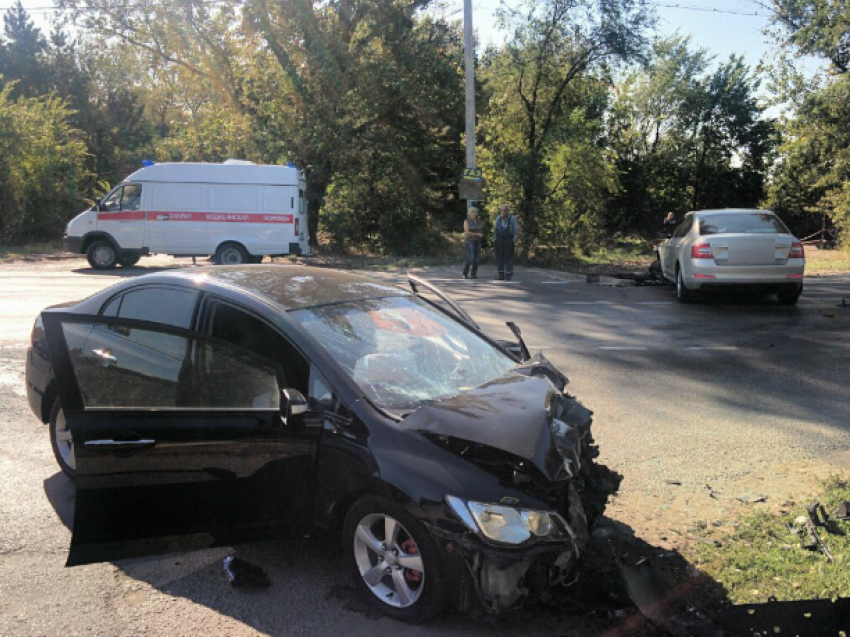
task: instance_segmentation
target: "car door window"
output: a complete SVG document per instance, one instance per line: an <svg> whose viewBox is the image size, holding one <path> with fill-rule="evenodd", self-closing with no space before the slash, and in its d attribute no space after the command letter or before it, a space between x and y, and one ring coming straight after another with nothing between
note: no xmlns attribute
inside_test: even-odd
<svg viewBox="0 0 850 637"><path fill-rule="evenodd" d="M685 236L690 230L693 224L693 215L687 215L683 220L681 224L677 227L672 236L674 238L681 238Z"/></svg>
<svg viewBox="0 0 850 637"><path fill-rule="evenodd" d="M214 337L239 346L257 354L279 369L281 387L294 388L307 397L309 390L309 365L301 353L285 338L276 330L262 320L248 312L229 303L214 300L207 306L206 315L207 333Z"/></svg>
<svg viewBox="0 0 850 637"><path fill-rule="evenodd" d="M145 287L127 292L123 296L117 315L122 318L148 321L185 329L190 328L198 295L198 291L185 289L162 287Z"/></svg>
<svg viewBox="0 0 850 637"><path fill-rule="evenodd" d="M173 333L168 330L102 322L62 323L63 334L84 409L215 409L266 410L279 409L279 391L274 367L252 353L228 343L213 342L200 336Z"/></svg>

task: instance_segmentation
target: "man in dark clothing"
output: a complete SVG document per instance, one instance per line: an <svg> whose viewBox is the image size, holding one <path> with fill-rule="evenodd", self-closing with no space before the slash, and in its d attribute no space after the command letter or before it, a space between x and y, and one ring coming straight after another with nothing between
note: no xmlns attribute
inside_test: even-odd
<svg viewBox="0 0 850 637"><path fill-rule="evenodd" d="M500 208L500 214L494 222L494 247L498 272L498 280L511 280L513 275L514 248L518 237L518 223L516 217L510 213L510 205L502 204Z"/></svg>
<svg viewBox="0 0 850 637"><path fill-rule="evenodd" d="M673 212L669 212L667 216L663 221L664 231L667 235L668 238L673 236L672 235L677 223Z"/></svg>

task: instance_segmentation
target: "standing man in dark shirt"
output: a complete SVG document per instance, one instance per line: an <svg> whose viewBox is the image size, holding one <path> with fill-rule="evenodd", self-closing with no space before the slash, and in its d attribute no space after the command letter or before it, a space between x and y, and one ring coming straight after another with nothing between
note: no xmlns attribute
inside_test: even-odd
<svg viewBox="0 0 850 637"><path fill-rule="evenodd" d="M675 217L673 212L669 212L663 222L664 230L668 238L672 236L674 230L677 224Z"/></svg>
<svg viewBox="0 0 850 637"><path fill-rule="evenodd" d="M510 205L502 204L500 208L500 214L494 222L494 244L498 273L498 280L511 280L513 275L514 253L515 244L518 238L518 223L516 217L510 213Z"/></svg>

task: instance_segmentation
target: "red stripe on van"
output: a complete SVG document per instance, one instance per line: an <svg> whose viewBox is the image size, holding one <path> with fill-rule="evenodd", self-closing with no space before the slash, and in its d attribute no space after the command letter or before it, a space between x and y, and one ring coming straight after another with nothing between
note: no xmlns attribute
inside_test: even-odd
<svg viewBox="0 0 850 637"><path fill-rule="evenodd" d="M120 212L98 212L97 217L98 221L119 220L141 220L145 219L145 212L139 211L122 211Z"/></svg>
<svg viewBox="0 0 850 637"><path fill-rule="evenodd" d="M272 214L226 213L150 211L146 213L148 220L157 221L179 221L212 222L257 223L280 223L289 224L295 222L292 214Z"/></svg>

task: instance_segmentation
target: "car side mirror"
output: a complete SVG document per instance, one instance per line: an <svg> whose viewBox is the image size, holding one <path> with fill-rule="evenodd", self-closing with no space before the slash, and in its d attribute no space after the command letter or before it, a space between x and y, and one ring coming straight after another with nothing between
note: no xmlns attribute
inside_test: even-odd
<svg viewBox="0 0 850 637"><path fill-rule="evenodd" d="M93 207L94 211L100 211L101 209L102 199L98 198L96 198L93 203Z"/></svg>
<svg viewBox="0 0 850 637"><path fill-rule="evenodd" d="M281 406L283 418L287 426L298 426L308 408L307 400L301 392L293 388L286 388L281 390L283 401Z"/></svg>

